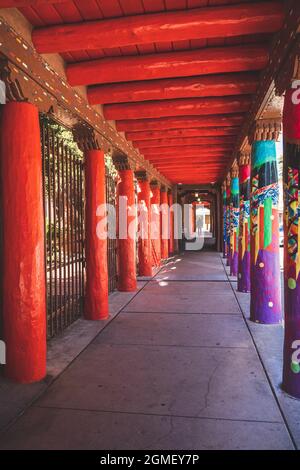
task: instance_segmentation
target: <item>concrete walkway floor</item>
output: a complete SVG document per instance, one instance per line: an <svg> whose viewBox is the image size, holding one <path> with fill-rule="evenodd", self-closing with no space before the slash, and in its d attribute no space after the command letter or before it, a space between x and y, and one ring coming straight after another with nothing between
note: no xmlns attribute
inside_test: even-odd
<svg viewBox="0 0 300 470"><path fill-rule="evenodd" d="M237 299L219 254L212 252L188 253L171 261L150 281L146 282L138 293L51 385L1 437L1 449L250 449L294 449L293 440L263 366Z"/></svg>

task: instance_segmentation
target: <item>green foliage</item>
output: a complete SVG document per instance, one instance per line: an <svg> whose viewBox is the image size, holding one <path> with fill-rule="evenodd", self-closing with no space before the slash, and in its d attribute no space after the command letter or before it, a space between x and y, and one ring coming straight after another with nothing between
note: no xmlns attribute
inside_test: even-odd
<svg viewBox="0 0 300 470"><path fill-rule="evenodd" d="M83 153L79 148L77 144L74 139L74 137L72 131L66 128L58 123L55 122L48 117L44 115L43 119L52 130L57 138L59 138L59 140L63 141L65 145L69 148L78 159L79 160L83 160Z"/></svg>

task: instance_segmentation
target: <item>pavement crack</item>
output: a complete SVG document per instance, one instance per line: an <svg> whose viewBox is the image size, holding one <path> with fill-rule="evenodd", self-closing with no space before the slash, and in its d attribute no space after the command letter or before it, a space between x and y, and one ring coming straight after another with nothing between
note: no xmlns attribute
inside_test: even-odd
<svg viewBox="0 0 300 470"><path fill-rule="evenodd" d="M211 389L211 384L214 377L218 369L220 364L218 363L213 370L211 374L207 383L207 387L206 392L204 396L204 406L197 412L197 416L207 408L209 404L209 397Z"/></svg>

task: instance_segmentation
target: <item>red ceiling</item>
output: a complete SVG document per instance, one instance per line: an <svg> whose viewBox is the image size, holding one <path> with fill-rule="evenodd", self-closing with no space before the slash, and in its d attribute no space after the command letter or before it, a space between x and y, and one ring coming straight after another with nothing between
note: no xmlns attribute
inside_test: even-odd
<svg viewBox="0 0 300 470"><path fill-rule="evenodd" d="M30 7L20 8L20 10L33 26L40 26L78 22L99 19L118 17L148 13L177 10L207 6L236 4L249 2L249 0L76 0L55 4L41 4L35 7ZM82 51L79 46L78 52L66 53L62 54L67 63L96 58L118 56L139 55L160 52L164 52L195 49L211 46L216 46L253 43L269 40L270 34L261 34L227 38L219 38L185 41L154 43L145 45L131 46L109 49L102 49L94 51Z"/></svg>
<svg viewBox="0 0 300 470"><path fill-rule="evenodd" d="M68 23L76 23L84 21L175 10L191 9L201 7L247 3L254 3L249 0L76 0L53 4L40 4L36 6L19 8L20 10L33 26L38 27ZM78 51L66 52L61 54L67 63L73 63L95 59L123 56L135 56L222 46L249 44L258 43L269 46L273 34L265 33L235 37L177 41L146 44L108 49L87 50L80 50L80 42L78 46ZM214 160L210 159L206 161L204 155L201 159L201 152L192 158L192 153L184 166L185 154L179 145L176 153L168 156L170 165L163 159L161 165L157 159L157 153L153 154L152 160L161 172L172 181L186 183L205 183L219 180L223 177L230 154L226 146L223 153L216 151ZM159 125L151 127L149 119L141 119L140 124L134 111L131 117L122 119L116 112L117 119L121 119L119 122L128 123L129 132L127 136L134 140L136 148L145 145L145 140L140 138L138 132L143 132L143 137L155 130L155 138L164 139L164 130L160 131ZM213 135L209 123L206 127L206 116L200 112L198 117L193 115L192 119L201 121L200 130L198 124L190 125L186 137L192 136L193 134L206 137ZM224 136L224 142L233 140L226 137L226 127L222 124L224 117L218 112L215 116L215 128L220 130L218 141ZM249 105L247 103L241 110L237 108L230 112L239 113L240 118L244 118ZM185 137L184 128L180 129L180 124L175 128L174 138L176 138L176 128L181 139ZM245 95L240 97L242 103L247 99L250 103L253 95ZM151 161L151 157L148 153L152 147L150 143L144 156ZM118 107L111 105L109 109L120 109L121 117L123 104ZM149 110L151 103L160 108L159 102L148 101ZM166 122L172 115L175 120L176 112L166 115ZM232 135L237 135L239 123L235 127ZM225 108L222 114L231 118ZM157 122L164 119L164 113L161 117L157 116ZM132 127L133 123L137 123L137 130ZM259 80L259 72L253 73ZM208 147L213 151L213 147L209 143ZM186 115L187 121L192 116ZM137 102L137 106L141 106L141 102ZM146 124L143 129L143 120ZM133 101L130 106L134 106ZM220 123L218 118L219 113Z"/></svg>

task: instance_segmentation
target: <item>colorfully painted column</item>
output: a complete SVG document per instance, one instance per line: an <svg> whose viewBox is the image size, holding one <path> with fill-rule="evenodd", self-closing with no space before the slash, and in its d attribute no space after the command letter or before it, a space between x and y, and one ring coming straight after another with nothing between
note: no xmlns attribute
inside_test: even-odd
<svg viewBox="0 0 300 470"><path fill-rule="evenodd" d="M231 210L230 233L230 276L237 276L238 272L238 242L239 220L239 184L238 169L237 165L232 169L231 188L231 202L230 206Z"/></svg>
<svg viewBox="0 0 300 470"><path fill-rule="evenodd" d="M168 257L168 250L169 230L169 212L168 199L168 195L167 191L165 187L162 187L161 190L161 258L163 259L167 259Z"/></svg>
<svg viewBox="0 0 300 470"><path fill-rule="evenodd" d="M222 207L223 211L222 226L222 233L223 239L222 237L223 244L222 242L223 250L223 258L226 258L227 249L226 251L227 245L226 247L227 243L226 224L227 208L226 204L227 202L226 185L225 181L222 186Z"/></svg>
<svg viewBox="0 0 300 470"><path fill-rule="evenodd" d="M169 215L169 241L168 246L169 256L172 256L174 253L174 212L172 207L173 205L173 196L171 191L169 191L168 194Z"/></svg>
<svg viewBox="0 0 300 470"><path fill-rule="evenodd" d="M3 106L2 111L0 144L1 152L1 181L3 226L2 224L3 242L2 274L3 278L3 316L4 338L6 345L6 361L5 372L8 378L21 383L37 382L46 376L46 308L44 224L42 184L42 162L38 108L26 102L11 102Z"/></svg>
<svg viewBox="0 0 300 470"><path fill-rule="evenodd" d="M231 259L230 240L230 233L231 213L230 201L231 197L231 179L230 174L228 174L226 180L226 232L226 259L227 257L226 266L230 266Z"/></svg>
<svg viewBox="0 0 300 470"><path fill-rule="evenodd" d="M150 206L151 195L150 184L146 176L142 177L138 177L139 183L138 201L139 205L139 215L140 221L138 229L140 236L138 242L139 273L140 276L152 276L152 258L150 232L150 218L151 204Z"/></svg>
<svg viewBox="0 0 300 470"><path fill-rule="evenodd" d="M285 314L284 364L283 367L283 389L288 393L296 398L300 399L300 278L299 274L300 270L300 228L299 224L300 208L300 190L299 186L300 180L300 104L295 101L295 89L286 91L283 115L284 163L284 170L283 174L284 182L284 225L285 241L284 245L285 255L284 279L285 291L285 300L284 304Z"/></svg>
<svg viewBox="0 0 300 470"><path fill-rule="evenodd" d="M240 158L239 167L239 177L240 199L239 229L238 260L238 279L237 290L240 292L250 292L250 154L243 153Z"/></svg>
<svg viewBox="0 0 300 470"><path fill-rule="evenodd" d="M109 315L108 298L108 273L107 250L106 198L105 181L105 163L103 150L89 150L85 152L85 193L86 197L85 214L85 231L86 235L85 240L86 266L86 290L84 308L84 315L87 320L103 320L107 319Z"/></svg>
<svg viewBox="0 0 300 470"><path fill-rule="evenodd" d="M269 136L273 136L272 128L268 129L268 122L264 126L264 133L260 131L261 127L256 130L251 153L251 228L250 232L251 256L250 268L251 272L251 290L250 319L255 322L269 324L275 324L282 321L280 287L279 234L279 216L278 212L279 192L275 140L266 140Z"/></svg>
<svg viewBox="0 0 300 470"><path fill-rule="evenodd" d="M160 200L160 188L157 183L151 185L152 198L151 199L151 240L152 256L152 260L153 266L158 267L161 263L161 235Z"/></svg>
<svg viewBox="0 0 300 470"><path fill-rule="evenodd" d="M118 290L128 292L135 291L137 287L136 274L136 245L134 225L136 221L135 204L135 192L133 175L133 171L130 169L121 169L119 172L119 181L117 185L117 196L118 208L122 203L120 197L125 201L125 208L127 215L126 219L122 224L120 214L118 218L119 223L118 250ZM126 225L122 228L123 223Z"/></svg>

